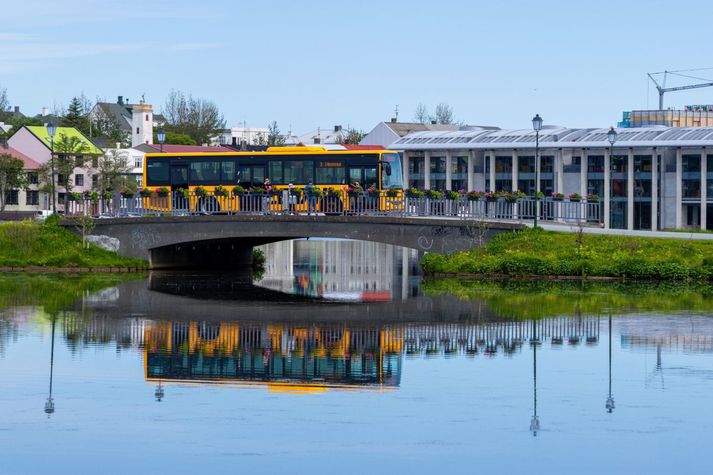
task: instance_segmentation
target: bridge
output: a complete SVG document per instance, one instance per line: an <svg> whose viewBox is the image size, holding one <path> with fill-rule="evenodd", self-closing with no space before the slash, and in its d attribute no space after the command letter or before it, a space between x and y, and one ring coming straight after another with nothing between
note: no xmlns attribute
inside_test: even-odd
<svg viewBox="0 0 713 475"><path fill-rule="evenodd" d="M302 238L339 238L378 242L430 252L447 253L467 250L483 244L499 233L513 231L524 227L522 223L495 221L477 221L441 217L361 216L265 215L235 214L230 215L149 216L143 217L96 218L93 234L107 236L118 240L118 253L127 257L141 258L149 261L151 268L229 268L248 265L252 262L252 247L272 242ZM60 223L66 226L75 226L68 220Z"/></svg>

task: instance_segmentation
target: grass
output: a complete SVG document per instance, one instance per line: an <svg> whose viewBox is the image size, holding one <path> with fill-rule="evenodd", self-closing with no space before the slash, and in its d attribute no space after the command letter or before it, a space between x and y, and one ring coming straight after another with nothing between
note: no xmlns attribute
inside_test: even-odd
<svg viewBox="0 0 713 475"><path fill-rule="evenodd" d="M713 242L688 240L604 235L580 235L576 233L547 232L539 228L500 234L484 247L448 255L426 254L420 262L427 273L523 276L595 276L645 280L706 281L713 279Z"/></svg>
<svg viewBox="0 0 713 475"><path fill-rule="evenodd" d="M426 278L421 285L425 295L434 297L444 294L450 294L462 300L472 300L484 302L498 317L524 319L568 315L597 315L654 312L668 314L679 312L702 312L708 314L713 311L713 286L707 283L691 285L670 282L652 283L592 282L558 282L539 280L474 280L450 278Z"/></svg>
<svg viewBox="0 0 713 475"><path fill-rule="evenodd" d="M80 238L68 230L57 225L56 220L48 219L45 223L29 222L31 221L0 223L0 266L11 267L26 267L30 266L71 268L76 267L146 267L147 263L140 259L127 258L90 244L88 249L84 249Z"/></svg>

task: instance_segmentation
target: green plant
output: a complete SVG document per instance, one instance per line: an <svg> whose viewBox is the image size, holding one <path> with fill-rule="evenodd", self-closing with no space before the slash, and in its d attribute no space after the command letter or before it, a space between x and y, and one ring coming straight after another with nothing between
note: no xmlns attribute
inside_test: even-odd
<svg viewBox="0 0 713 475"><path fill-rule="evenodd" d="M445 192L445 197L450 200L456 200L460 199L461 196L459 192L451 190L449 190Z"/></svg>
<svg viewBox="0 0 713 475"><path fill-rule="evenodd" d="M386 192L386 196L390 198L397 198L399 195L401 190L395 186L391 186Z"/></svg>
<svg viewBox="0 0 713 475"><path fill-rule="evenodd" d="M102 198L105 200L109 200L112 198L112 194L111 191L106 190L102 192Z"/></svg>
<svg viewBox="0 0 713 475"><path fill-rule="evenodd" d="M483 191L469 191L467 194L467 199L471 201L477 201L481 199L485 194L485 192Z"/></svg>
<svg viewBox="0 0 713 475"><path fill-rule="evenodd" d="M157 195L160 197L165 197L169 196L170 192L170 189L164 186L165 187L160 187L157 191Z"/></svg>
<svg viewBox="0 0 713 475"><path fill-rule="evenodd" d="M232 192L235 195L241 195L245 193L245 189L241 186L239 185L237 185L233 187Z"/></svg>
<svg viewBox="0 0 713 475"><path fill-rule="evenodd" d="M92 203L93 204L97 204L99 200L99 193L95 191L92 191L89 196Z"/></svg>
<svg viewBox="0 0 713 475"><path fill-rule="evenodd" d="M250 188L250 192L254 194L262 194L266 193L266 190L264 188L257 186Z"/></svg>
<svg viewBox="0 0 713 475"><path fill-rule="evenodd" d="M574 192L574 193L569 194L568 197L570 201L579 201L583 198L582 197L579 193Z"/></svg>
<svg viewBox="0 0 713 475"><path fill-rule="evenodd" d="M424 196L424 192L415 188L412 187L408 189L406 193L408 198L412 198L416 199L421 198Z"/></svg>
<svg viewBox="0 0 713 475"><path fill-rule="evenodd" d="M205 198L207 195L207 191L204 187L200 186L197 186L194 191L196 196L200 198Z"/></svg>
<svg viewBox="0 0 713 475"><path fill-rule="evenodd" d="M436 200L440 200L442 197L442 193L438 191L428 189L430 190L425 190L425 196L428 198Z"/></svg>
<svg viewBox="0 0 713 475"><path fill-rule="evenodd" d="M189 191L188 189L180 188L176 191L185 199L189 199L190 195Z"/></svg>
<svg viewBox="0 0 713 475"><path fill-rule="evenodd" d="M221 185L218 185L214 190L214 195L218 197L224 197L228 196L228 192L227 188L226 188Z"/></svg>
<svg viewBox="0 0 713 475"><path fill-rule="evenodd" d="M140 196L144 198L150 198L152 194L152 190L148 188L142 188L140 191Z"/></svg>

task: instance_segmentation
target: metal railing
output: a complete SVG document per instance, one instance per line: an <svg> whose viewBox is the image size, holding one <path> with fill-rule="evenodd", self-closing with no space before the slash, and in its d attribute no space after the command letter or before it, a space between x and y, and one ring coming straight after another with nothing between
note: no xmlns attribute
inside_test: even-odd
<svg viewBox="0 0 713 475"><path fill-rule="evenodd" d="M462 194L458 199L420 197L409 197L400 192L395 196L386 192L351 194L339 191L317 196L290 193L286 190L269 194L248 192L240 194L215 195L211 193L201 194L176 191L163 196L116 196L100 200L82 199L67 202L65 216L124 217L157 216L181 216L223 214L230 215L316 215L428 217L440 218L502 220L521 222L534 219L536 212L539 220L546 222L598 225L602 223L602 201L554 199L538 199L528 196L513 201L502 198L493 201L482 198L473 200Z"/></svg>

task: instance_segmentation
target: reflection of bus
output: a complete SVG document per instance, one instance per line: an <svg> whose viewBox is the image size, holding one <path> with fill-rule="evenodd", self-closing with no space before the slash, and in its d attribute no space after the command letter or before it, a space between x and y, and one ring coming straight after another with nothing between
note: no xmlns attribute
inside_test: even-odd
<svg viewBox="0 0 713 475"><path fill-rule="evenodd" d="M145 330L145 375L148 381L239 383L278 385L283 389L288 388L395 388L400 384L401 364L404 343L403 330L399 328L381 327L357 328L339 325L278 325L230 322L186 322L158 321L147 324Z"/></svg>
<svg viewBox="0 0 713 475"><path fill-rule="evenodd" d="M210 193L219 185L231 191L238 184L246 189L263 186L264 178L270 178L274 191L285 189L290 184L302 188L312 180L315 185L323 190L330 189L343 193L351 183L358 182L365 190L371 186L381 191L403 188L401 162L398 153L387 150L327 150L322 147L297 146L293 147L270 147L264 152L188 153L148 153L144 162L144 185L154 191L162 187L172 190L186 190L193 191L200 186ZM220 203L224 209L231 204L216 198L216 203ZM380 208L386 206L385 200L381 199Z"/></svg>

